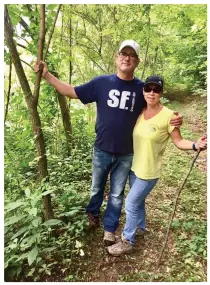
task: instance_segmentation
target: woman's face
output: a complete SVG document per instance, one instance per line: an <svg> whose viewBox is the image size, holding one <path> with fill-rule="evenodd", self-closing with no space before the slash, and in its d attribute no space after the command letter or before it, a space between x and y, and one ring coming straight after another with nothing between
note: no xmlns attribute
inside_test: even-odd
<svg viewBox="0 0 210 285"><path fill-rule="evenodd" d="M148 105L155 105L159 104L161 95L162 95L162 89L159 85L152 83L150 83L145 86L144 85L143 94L145 99Z"/></svg>

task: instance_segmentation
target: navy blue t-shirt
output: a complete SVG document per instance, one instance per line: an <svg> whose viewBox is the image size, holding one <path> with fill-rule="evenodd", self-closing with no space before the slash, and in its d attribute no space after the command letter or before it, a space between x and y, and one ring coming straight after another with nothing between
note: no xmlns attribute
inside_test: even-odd
<svg viewBox="0 0 210 285"><path fill-rule="evenodd" d="M143 82L136 78L129 81L120 79L115 73L110 75L105 75L97 77L85 84L75 87L76 94L83 104L94 102L97 104L97 116L95 129L96 131L96 135L95 146L107 152L118 154L129 154L133 153L133 144L132 135L134 126L138 117L146 103L143 94Z"/></svg>

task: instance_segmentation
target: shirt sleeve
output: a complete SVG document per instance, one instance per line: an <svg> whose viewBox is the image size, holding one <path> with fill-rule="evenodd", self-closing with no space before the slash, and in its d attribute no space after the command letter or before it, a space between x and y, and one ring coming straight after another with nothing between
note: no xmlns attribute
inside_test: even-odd
<svg viewBox="0 0 210 285"><path fill-rule="evenodd" d="M174 130L175 126L171 125L170 122L171 118L176 117L176 115L174 115L173 113L169 115L168 124L168 132L169 134Z"/></svg>
<svg viewBox="0 0 210 285"><path fill-rule="evenodd" d="M83 104L87 104L89 103L96 102L97 100L97 94L96 89L97 91L96 84L96 80L94 79L82 85L78 86L77 86L74 88L77 95L80 100Z"/></svg>

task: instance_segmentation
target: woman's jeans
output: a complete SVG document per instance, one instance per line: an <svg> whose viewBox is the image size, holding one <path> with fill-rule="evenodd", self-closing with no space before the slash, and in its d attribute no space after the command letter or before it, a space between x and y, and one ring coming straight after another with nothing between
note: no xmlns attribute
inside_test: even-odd
<svg viewBox="0 0 210 285"><path fill-rule="evenodd" d="M131 188L127 196L125 201L126 223L123 230L123 235L130 243L134 243L135 241L135 233L137 228L139 228L145 231L146 221L145 204L145 200L148 195L154 187L156 184L158 180L158 178L149 180L144 180L136 177L133 171L132 172L131 170L129 179L130 181L130 188Z"/></svg>
<svg viewBox="0 0 210 285"><path fill-rule="evenodd" d="M100 208L102 204L104 197L104 192L109 172L110 174L110 191L108 200L107 205L104 216L104 231L115 232L119 224L119 220L121 212L123 201L124 191L126 183L131 166L133 156L132 154L126 155L122 155L112 154L99 149L95 146L94 148L92 164L92 183L90 199L89 203L86 208L86 212L90 212L94 216L98 216L100 212Z"/></svg>

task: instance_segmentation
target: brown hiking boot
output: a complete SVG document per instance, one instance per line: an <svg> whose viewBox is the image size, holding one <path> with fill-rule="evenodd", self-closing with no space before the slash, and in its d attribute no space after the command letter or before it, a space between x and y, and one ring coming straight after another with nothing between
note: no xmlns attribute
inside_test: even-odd
<svg viewBox="0 0 210 285"><path fill-rule="evenodd" d="M110 232L106 231L104 231L104 237L103 239L105 246L109 246L113 245L116 241L115 233Z"/></svg>
<svg viewBox="0 0 210 285"><path fill-rule="evenodd" d="M107 247L107 251L108 251L110 255L115 256L117 257L127 253L131 253L133 250L133 246L130 242L126 240L124 236L122 235L120 240L115 244L111 246L109 246Z"/></svg>
<svg viewBox="0 0 210 285"><path fill-rule="evenodd" d="M89 228L95 228L100 226L100 221L98 216L94 216L90 213L87 213L89 221Z"/></svg>

